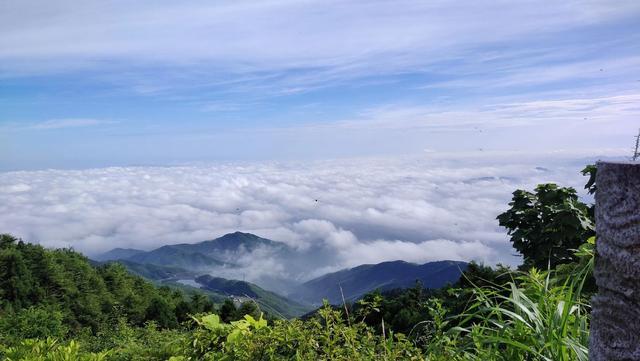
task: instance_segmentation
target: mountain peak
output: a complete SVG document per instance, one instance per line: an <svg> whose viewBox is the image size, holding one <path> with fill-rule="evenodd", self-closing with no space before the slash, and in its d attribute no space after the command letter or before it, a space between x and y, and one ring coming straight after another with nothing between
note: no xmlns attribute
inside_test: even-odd
<svg viewBox="0 0 640 361"><path fill-rule="evenodd" d="M226 234L218 238L194 244L191 246L201 252L207 253L214 252L223 252L230 251L234 252L240 250L240 249L251 250L263 245L267 246L277 244L274 241L260 237L254 234L237 231L235 232Z"/></svg>
<svg viewBox="0 0 640 361"><path fill-rule="evenodd" d="M255 234L238 231L230 233L228 233L216 239L222 239L230 238L257 239L263 239Z"/></svg>

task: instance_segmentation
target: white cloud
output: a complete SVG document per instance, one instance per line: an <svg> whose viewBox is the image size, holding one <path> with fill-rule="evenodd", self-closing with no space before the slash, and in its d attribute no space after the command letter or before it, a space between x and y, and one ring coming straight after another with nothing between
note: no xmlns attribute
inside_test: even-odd
<svg viewBox="0 0 640 361"><path fill-rule="evenodd" d="M36 122L7 122L3 124L0 124L0 130L7 132L41 131L58 130L63 129L92 127L116 124L117 121L88 118L66 118L64 119L52 119Z"/></svg>
<svg viewBox="0 0 640 361"><path fill-rule="evenodd" d="M250 232L288 244L304 254L312 255L306 263L290 269L268 266L274 260L246 256L247 265L267 262L267 268L284 273L295 271L304 278L324 270L333 270L362 263L401 259L417 262L445 259L468 260L476 259L488 262L516 262L504 231L498 227L494 217L506 208L512 192L517 188L531 188L537 183L552 181L580 189L584 181L578 172L587 160L569 161L578 157L555 152L551 162L548 155L506 154L445 154L432 152L422 157L322 161L307 163L257 163L169 167L121 167L81 170L20 171L0 173L0 230L52 247L71 246L84 252L95 253L117 247L153 248L165 244L203 241L237 230ZM545 171L535 167L541 165L551 170Z"/></svg>
<svg viewBox="0 0 640 361"><path fill-rule="evenodd" d="M359 118L341 121L331 124L318 125L317 127L357 129L369 128L396 129L410 129L423 128L437 130L455 130L466 131L483 129L520 127L533 125L544 126L572 123L576 125L587 127L590 132L593 128L586 125L593 123L603 123L615 127L627 126L640 116L640 92L605 96L577 98L557 98L550 100L532 100L516 102L504 102L475 106L461 107L454 111L434 105L426 106L388 105L369 109L363 112Z"/></svg>
<svg viewBox="0 0 640 361"><path fill-rule="evenodd" d="M6 193L17 193L26 192L30 190L31 188L29 185L21 183L16 183L18 184L12 184L7 186L0 190L1 192Z"/></svg>
<svg viewBox="0 0 640 361"><path fill-rule="evenodd" d="M393 241L380 240L369 243L359 243L347 251L358 255L358 259L349 258L351 267L364 263L377 263L389 260L389 255L392 254L398 259L404 260L409 262L422 263L426 261L447 260L477 260L490 259L495 256L495 251L489 246L479 241L464 241L460 242L438 239L415 243L397 240Z"/></svg>

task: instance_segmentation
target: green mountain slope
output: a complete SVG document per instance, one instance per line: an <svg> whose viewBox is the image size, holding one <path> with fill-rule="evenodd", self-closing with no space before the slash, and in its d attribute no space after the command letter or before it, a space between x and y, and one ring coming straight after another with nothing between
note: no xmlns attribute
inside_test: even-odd
<svg viewBox="0 0 640 361"><path fill-rule="evenodd" d="M116 317L124 317L133 325L142 325L147 321L155 321L162 327L177 327L179 322L188 318L188 314L196 310L181 292L164 287L156 287L150 282L130 272L121 264L114 262L96 265L81 254L69 249L46 249L41 246L23 242L9 235L0 234L0 321L15 320L37 313L42 314L53 320L64 321L67 331L75 332L87 327L95 331Z"/></svg>
<svg viewBox="0 0 640 361"><path fill-rule="evenodd" d="M196 281L201 285L204 290L211 291L215 293L242 299L251 299L257 302L263 310L275 315L280 315L286 318L296 317L310 311L311 307L294 301L270 291L265 290L254 284L249 282L237 280L232 280L206 275L196 277Z"/></svg>
<svg viewBox="0 0 640 361"><path fill-rule="evenodd" d="M299 316L309 311L312 307L304 305L248 282L226 279L207 275L199 276L190 271L177 267L148 264L140 264L126 260L120 260L106 263L117 263L127 268L128 272L144 277L159 286L168 286L182 290L187 294L198 292L206 294L216 303L220 303L230 297L240 301L254 300L259 304L262 310L272 315L288 318Z"/></svg>

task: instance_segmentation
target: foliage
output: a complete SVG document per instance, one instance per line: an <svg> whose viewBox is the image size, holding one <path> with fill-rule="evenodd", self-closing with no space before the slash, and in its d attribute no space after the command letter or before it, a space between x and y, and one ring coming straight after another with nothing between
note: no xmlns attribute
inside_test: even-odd
<svg viewBox="0 0 640 361"><path fill-rule="evenodd" d="M366 295L354 305L354 312L356 320L363 321L381 333L382 329L381 325L383 319L387 328L406 334L416 342L422 337L421 328L415 326L423 321L432 321L433 318L427 305L435 299L451 314L459 314L464 312L475 296L473 287L492 287L505 284L512 280L512 270L500 265L495 269L472 261L467 267L462 276L456 283L440 289L428 289L418 282L413 287L404 289L396 289L383 292L375 291ZM455 325L457 321L453 320L450 324Z"/></svg>
<svg viewBox="0 0 640 361"><path fill-rule="evenodd" d="M509 204L511 208L497 217L501 226L507 229L514 247L524 256L524 267L530 267L534 266L540 269L554 268L558 264L574 262L573 253L584 241L595 233L593 221L587 205L579 201L575 189L568 187L559 187L554 184L541 184L536 187L534 193L523 190L518 190L513 193L513 199Z"/></svg>
<svg viewBox="0 0 640 361"><path fill-rule="evenodd" d="M114 320L114 324L106 325L96 334L89 333L81 335L76 338L81 345L81 349L87 353L94 353L108 350L107 361L166 360L172 356L180 353L186 335L184 330L172 330L159 328L155 322L148 322L143 327L131 326L121 317L119 320Z"/></svg>
<svg viewBox="0 0 640 361"><path fill-rule="evenodd" d="M63 313L50 306L44 306L36 307L32 306L18 311L11 317L3 317L0 321L0 329L5 330L4 337L10 339L35 338L44 338L48 337L61 338L67 334L67 327L63 322Z"/></svg>
<svg viewBox="0 0 640 361"><path fill-rule="evenodd" d="M512 272L505 268L493 270L485 266L473 264L459 283L441 291L425 290L419 285L397 294L375 292L361 299L348 315L341 309L326 305L308 320L277 320L269 322L260 316L244 315L241 320L226 322L216 314L203 314L192 318L192 326L181 330L172 330L160 327L154 322L149 322L143 327L132 325L127 316L111 317L94 333L89 329L76 335L74 340L66 341L42 338L38 340L22 340L8 348L0 355L11 360L41 359L48 360L226 360L375 360L586 360L589 318L587 301L582 291L593 265L593 238L575 252L576 263L562 265L558 270ZM397 325L404 327L405 318L417 321L408 332L410 338L397 331ZM394 311L403 306L407 307L407 315L394 320Z"/></svg>
<svg viewBox="0 0 640 361"><path fill-rule="evenodd" d="M305 322L298 320L278 320L269 326L264 319L247 316L243 320L226 324L220 323L220 319L213 314L196 320L201 327L193 333L194 339L190 341L183 359L225 360L277 360L286 359L309 360L366 360L377 359L400 360L418 360L423 359L419 350L401 334L391 334L385 337L375 334L372 329L361 323L350 325L346 322L341 312L326 305L319 312L317 317Z"/></svg>
<svg viewBox="0 0 640 361"><path fill-rule="evenodd" d="M50 336L63 337L69 332L75 334L88 327L95 334L111 319L122 317L131 325L142 326L147 322L154 321L159 328L178 328L180 323L187 320L189 314L214 311L214 304L203 294L193 294L189 300L182 292L165 287L157 287L145 280L128 272L125 267L117 263L94 266L82 255L70 249L47 250L40 246L23 242L9 235L0 235L0 342L15 339ZM234 313L233 319L240 317Z"/></svg>
<svg viewBox="0 0 640 361"><path fill-rule="evenodd" d="M545 360L588 360L588 308L581 296L581 279L559 284L547 271L539 272L534 268L514 282L508 284L510 291L509 296L503 296L500 289L478 288L476 301L468 310L467 318L482 319L466 328L457 329L466 333L473 340L471 353L492 360L527 360L533 358Z"/></svg>
<svg viewBox="0 0 640 361"><path fill-rule="evenodd" d="M23 341L17 346L8 348L4 352L4 359L7 361L29 360L50 361L99 361L106 360L107 353L90 353L82 352L78 343L72 340L67 344L61 344L56 339L50 338L42 340L36 340L28 339Z"/></svg>
<svg viewBox="0 0 640 361"><path fill-rule="evenodd" d="M597 191L596 180L597 170L597 166L593 164L590 164L585 167L581 172L583 176L589 176L589 180L587 182L584 187L588 192L589 194L593 194Z"/></svg>

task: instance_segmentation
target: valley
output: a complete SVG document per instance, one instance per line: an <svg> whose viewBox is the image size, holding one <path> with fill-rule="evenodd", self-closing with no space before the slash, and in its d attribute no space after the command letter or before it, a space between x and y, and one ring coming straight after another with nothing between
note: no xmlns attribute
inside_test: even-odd
<svg viewBox="0 0 640 361"><path fill-rule="evenodd" d="M145 278L157 284L206 293L217 303L229 297L238 301L254 300L265 311L275 316L287 318L300 316L320 306L325 299L336 305L356 301L369 292L376 290L384 291L412 287L418 282L426 288L436 289L457 282L468 263L456 261L443 261L431 262L420 265L402 261L393 261L376 264L368 264L328 273L308 279L302 279L290 273L275 272L271 275L268 269L262 268L260 274L251 274L248 279L245 273L251 262L252 257L267 257L289 269L296 269L296 260L308 256L308 252L300 252L281 243L249 233L235 232L214 239L192 244L165 245L148 251L118 248L92 257L95 261L105 263L119 262L134 274Z"/></svg>

